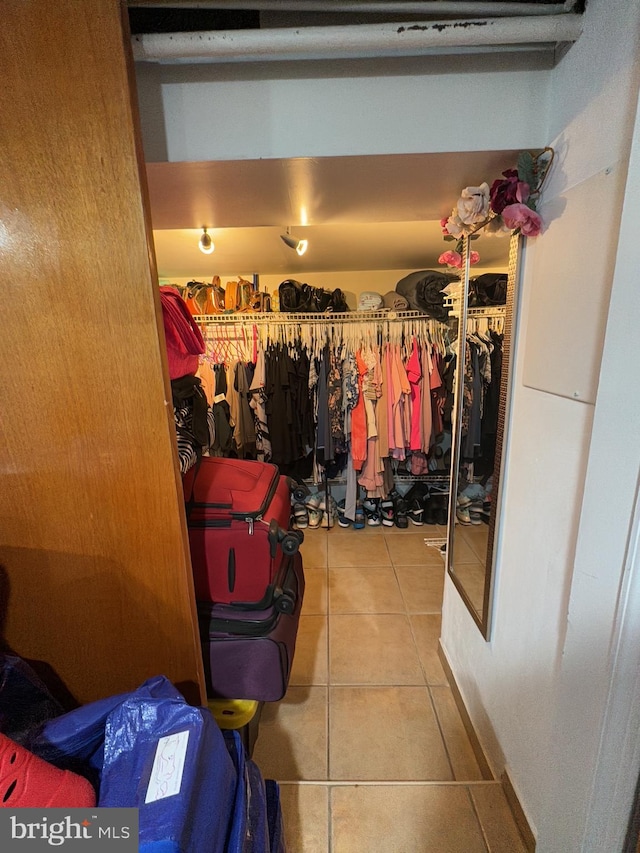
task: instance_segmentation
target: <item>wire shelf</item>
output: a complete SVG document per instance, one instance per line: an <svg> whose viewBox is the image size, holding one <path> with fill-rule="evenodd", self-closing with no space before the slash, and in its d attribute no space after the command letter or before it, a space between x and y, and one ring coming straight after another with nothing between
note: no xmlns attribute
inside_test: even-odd
<svg viewBox="0 0 640 853"><path fill-rule="evenodd" d="M194 320L199 324L205 325L244 324L260 324L264 323L279 324L341 324L353 322L391 322L411 320L434 320L427 313L415 310L405 311L396 311L391 308L372 311L332 312L323 313L309 312L252 312L209 315L195 315Z"/></svg>

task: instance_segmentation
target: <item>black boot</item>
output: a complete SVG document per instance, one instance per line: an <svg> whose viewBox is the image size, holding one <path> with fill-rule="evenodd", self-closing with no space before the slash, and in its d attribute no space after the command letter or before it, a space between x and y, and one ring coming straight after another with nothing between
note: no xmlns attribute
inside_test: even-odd
<svg viewBox="0 0 640 853"><path fill-rule="evenodd" d="M437 500L435 512L435 519L437 524L441 526L447 526L448 522L448 498L445 496L439 496Z"/></svg>
<svg viewBox="0 0 640 853"><path fill-rule="evenodd" d="M436 513L435 498L428 495L423 499L423 522L429 525L436 525Z"/></svg>
<svg viewBox="0 0 640 853"><path fill-rule="evenodd" d="M402 496L394 489L389 496L393 502L394 506L395 525L400 529L405 529L408 527L407 506L406 502Z"/></svg>

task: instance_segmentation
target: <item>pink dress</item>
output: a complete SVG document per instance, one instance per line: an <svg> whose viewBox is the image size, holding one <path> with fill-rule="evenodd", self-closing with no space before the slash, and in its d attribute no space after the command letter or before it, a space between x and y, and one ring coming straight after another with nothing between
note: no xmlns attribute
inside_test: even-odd
<svg viewBox="0 0 640 853"><path fill-rule="evenodd" d="M411 412L411 423L409 443L409 449L413 451L420 451L422 448L422 407L421 402L422 386L422 372L419 349L415 336L413 339L411 355L407 363L406 368L407 377L410 384Z"/></svg>

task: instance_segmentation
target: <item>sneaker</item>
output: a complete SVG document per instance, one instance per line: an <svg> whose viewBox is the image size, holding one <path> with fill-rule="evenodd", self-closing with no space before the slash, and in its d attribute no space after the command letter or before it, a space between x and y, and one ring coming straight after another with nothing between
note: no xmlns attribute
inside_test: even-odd
<svg viewBox="0 0 640 853"><path fill-rule="evenodd" d="M482 525L483 521L480 513L471 511L469 513L470 523L473 525Z"/></svg>
<svg viewBox="0 0 640 853"><path fill-rule="evenodd" d="M381 522L380 505L380 498L368 498L363 501L363 508L366 518L368 526L380 526Z"/></svg>
<svg viewBox="0 0 640 853"><path fill-rule="evenodd" d="M312 529L316 529L320 527L323 515L323 500L319 493L308 497L306 501L306 505L308 516L308 527Z"/></svg>
<svg viewBox="0 0 640 853"><path fill-rule="evenodd" d="M322 505L323 510L321 522L321 528L331 528L335 522L337 514L337 508L335 500L333 497L329 497L328 508L325 509L325 501Z"/></svg>
<svg viewBox="0 0 640 853"><path fill-rule="evenodd" d="M380 510L382 521L382 525L390 527L394 525L395 516L393 500L389 499L385 499L381 501Z"/></svg>
<svg viewBox="0 0 640 853"><path fill-rule="evenodd" d="M365 515L362 507L359 503L356 508L354 521L353 526L354 529L364 529L365 525Z"/></svg>
<svg viewBox="0 0 640 853"><path fill-rule="evenodd" d="M302 503L295 503L293 507L293 514L294 524L297 529L305 529L308 527L309 519L307 507Z"/></svg>
<svg viewBox="0 0 640 853"><path fill-rule="evenodd" d="M345 501L343 498L337 505L337 517L338 525L343 528L347 528L351 526L351 521L345 517L344 513L345 511Z"/></svg>
<svg viewBox="0 0 640 853"><path fill-rule="evenodd" d="M470 514L468 509L458 507L456 511L456 516L460 524L465 525L470 525L471 523Z"/></svg>
<svg viewBox="0 0 640 853"><path fill-rule="evenodd" d="M407 511L408 517L412 524L418 526L422 526L424 523L423 517L424 511L423 507L418 498L415 498L411 503Z"/></svg>

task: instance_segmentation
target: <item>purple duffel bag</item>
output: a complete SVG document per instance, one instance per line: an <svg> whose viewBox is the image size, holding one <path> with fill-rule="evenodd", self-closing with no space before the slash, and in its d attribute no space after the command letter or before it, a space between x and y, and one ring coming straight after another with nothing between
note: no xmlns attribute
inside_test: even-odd
<svg viewBox="0 0 640 853"><path fill-rule="evenodd" d="M231 699L244 699L269 702L278 701L285 695L293 663L297 633L305 586L301 554L284 558L287 564L282 587L272 606L261 610L202 602L197 603L207 691L209 696Z"/></svg>

